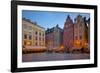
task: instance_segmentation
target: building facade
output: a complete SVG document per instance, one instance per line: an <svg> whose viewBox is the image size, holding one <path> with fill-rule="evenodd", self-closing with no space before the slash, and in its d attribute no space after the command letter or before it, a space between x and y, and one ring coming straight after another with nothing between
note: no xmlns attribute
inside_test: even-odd
<svg viewBox="0 0 100 73"><path fill-rule="evenodd" d="M87 37L86 35L87 39L87 43L86 46L87 50L86 48L85 51L86 52L90 53L90 18L86 19L88 20L85 19L86 25L86 29Z"/></svg>
<svg viewBox="0 0 100 73"><path fill-rule="evenodd" d="M87 21L88 31L88 44L90 45L90 17ZM90 48L90 46L88 47Z"/></svg>
<svg viewBox="0 0 100 73"><path fill-rule="evenodd" d="M75 20L74 29L74 49L79 49L86 48L88 44L88 36L89 32L88 34L88 28L86 22L87 22L86 19L87 18L85 18L80 15L78 15Z"/></svg>
<svg viewBox="0 0 100 73"><path fill-rule="evenodd" d="M68 15L64 25L63 38L63 44L66 52L70 52L72 50L74 39L74 25L72 20L69 15Z"/></svg>
<svg viewBox="0 0 100 73"><path fill-rule="evenodd" d="M31 22L30 20L23 18L22 21L22 40L23 48L25 49L29 49L36 50L45 49L45 29L42 27L36 24L35 22Z"/></svg>
<svg viewBox="0 0 100 73"><path fill-rule="evenodd" d="M63 31L57 24L56 26L50 29L47 29L46 32L46 46L48 49L49 50L56 50L60 49L60 48L62 45L62 37Z"/></svg>

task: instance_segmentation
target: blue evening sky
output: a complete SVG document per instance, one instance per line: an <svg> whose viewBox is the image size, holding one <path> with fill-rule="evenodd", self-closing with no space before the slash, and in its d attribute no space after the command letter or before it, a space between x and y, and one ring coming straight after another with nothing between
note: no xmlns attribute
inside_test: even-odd
<svg viewBox="0 0 100 73"><path fill-rule="evenodd" d="M64 24L68 15L70 15L71 18L74 22L74 20L77 16L78 15L80 14L81 15L84 17L86 17L87 20L90 16L90 14L88 13L82 13L68 12L58 12L48 11L50 12L46 11L37 11L27 10L23 10L22 13L22 17L28 19L29 19L33 22L37 22L38 26L39 24L40 26L46 28L44 29L55 27L58 23L59 27L63 28L64 26Z"/></svg>

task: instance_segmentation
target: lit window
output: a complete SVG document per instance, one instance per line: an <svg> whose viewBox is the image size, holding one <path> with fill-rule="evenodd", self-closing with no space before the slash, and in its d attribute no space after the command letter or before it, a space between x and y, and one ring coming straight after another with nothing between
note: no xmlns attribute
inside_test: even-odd
<svg viewBox="0 0 100 73"><path fill-rule="evenodd" d="M29 41L27 41L27 45L31 45L31 42Z"/></svg>

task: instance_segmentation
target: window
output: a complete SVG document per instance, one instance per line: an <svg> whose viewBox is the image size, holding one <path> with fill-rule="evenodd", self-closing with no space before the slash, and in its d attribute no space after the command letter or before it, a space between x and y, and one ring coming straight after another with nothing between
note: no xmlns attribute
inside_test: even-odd
<svg viewBox="0 0 100 73"><path fill-rule="evenodd" d="M37 31L35 33L37 36Z"/></svg>
<svg viewBox="0 0 100 73"><path fill-rule="evenodd" d="M42 35L44 38L44 33Z"/></svg>
<svg viewBox="0 0 100 73"><path fill-rule="evenodd" d="M44 39L43 37L43 41L46 41Z"/></svg>
<svg viewBox="0 0 100 73"><path fill-rule="evenodd" d="M24 38L25 39L27 39L27 35L25 33Z"/></svg>
<svg viewBox="0 0 100 73"><path fill-rule="evenodd" d="M80 39L82 39L82 36L80 36Z"/></svg>
<svg viewBox="0 0 100 73"><path fill-rule="evenodd" d="M32 38L32 36L30 34L29 37L30 41Z"/></svg>
<svg viewBox="0 0 100 73"><path fill-rule="evenodd" d="M35 44L37 47L37 42Z"/></svg>

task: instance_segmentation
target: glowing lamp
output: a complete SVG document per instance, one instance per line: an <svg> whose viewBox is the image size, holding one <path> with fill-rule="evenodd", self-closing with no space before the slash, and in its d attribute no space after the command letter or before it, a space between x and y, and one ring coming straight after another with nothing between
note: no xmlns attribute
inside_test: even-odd
<svg viewBox="0 0 100 73"><path fill-rule="evenodd" d="M61 48L62 49L65 47L62 45Z"/></svg>
<svg viewBox="0 0 100 73"><path fill-rule="evenodd" d="M30 45L31 44L28 40L27 43L27 45Z"/></svg>

